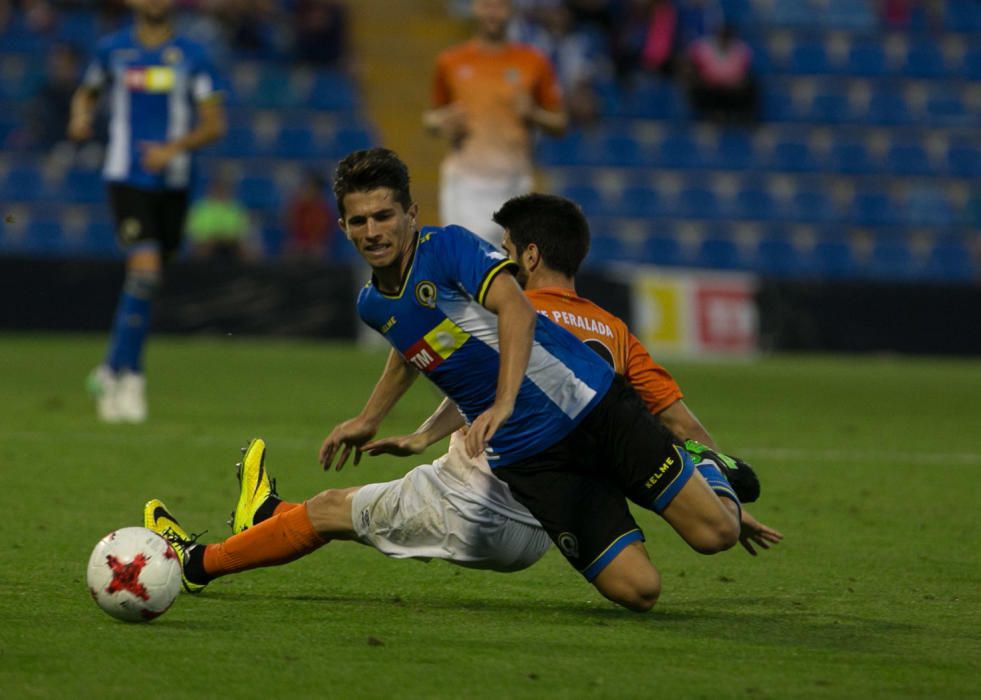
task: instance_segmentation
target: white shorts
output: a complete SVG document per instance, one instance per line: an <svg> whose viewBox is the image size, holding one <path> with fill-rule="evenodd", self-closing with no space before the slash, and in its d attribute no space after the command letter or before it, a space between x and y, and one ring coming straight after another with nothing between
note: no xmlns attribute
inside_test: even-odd
<svg viewBox="0 0 981 700"><path fill-rule="evenodd" d="M503 229L492 221L492 216L508 199L531 192L534 186L532 175L524 173L495 177L475 175L462 172L455 163L444 161L440 178L440 216L442 225L456 224L469 229L496 247L500 247L503 239Z"/></svg>
<svg viewBox="0 0 981 700"><path fill-rule="evenodd" d="M519 521L468 497L467 489L442 476L437 465L425 464L413 469L402 478L391 482L363 486L352 498L352 519L358 540L393 558L442 559L465 567L506 572L521 570L538 561L550 546L550 539L541 527Z"/></svg>

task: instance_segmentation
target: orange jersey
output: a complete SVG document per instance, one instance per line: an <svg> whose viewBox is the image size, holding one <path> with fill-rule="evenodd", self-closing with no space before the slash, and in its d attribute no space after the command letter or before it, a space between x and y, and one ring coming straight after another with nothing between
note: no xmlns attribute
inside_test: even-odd
<svg viewBox="0 0 981 700"><path fill-rule="evenodd" d="M642 398L652 413L659 413L683 396L682 392L667 370L655 362L622 320L588 300L580 297L570 290L558 288L546 288L527 291L527 296L536 310L575 335L613 365L616 372L624 376Z"/></svg>
<svg viewBox="0 0 981 700"><path fill-rule="evenodd" d="M528 124L518 115L518 100L529 98L544 110L555 111L562 107L561 90L552 66L544 54L530 46L518 43L509 43L498 49L486 49L474 40L443 51L437 58L432 93L433 107L440 107L456 103L464 112L468 131L455 155L465 169L478 174L497 175L531 171L531 134Z"/></svg>

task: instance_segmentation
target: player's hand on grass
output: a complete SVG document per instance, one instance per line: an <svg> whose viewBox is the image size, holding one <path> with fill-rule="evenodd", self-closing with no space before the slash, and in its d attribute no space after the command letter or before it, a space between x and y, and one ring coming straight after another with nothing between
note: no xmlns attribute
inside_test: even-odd
<svg viewBox="0 0 981 700"><path fill-rule="evenodd" d="M371 456L376 456L386 454L401 457L416 455L421 453L428 447L429 443L425 435L420 433L415 433L408 435L390 437L372 441L361 446L360 451Z"/></svg>
<svg viewBox="0 0 981 700"><path fill-rule="evenodd" d="M354 464L359 465L361 454L360 447L374 436L378 427L361 417L357 416L336 426L326 438L319 452L319 458L324 470L328 470L337 456L336 470L341 470L347 461L352 451L355 451Z"/></svg>
<svg viewBox="0 0 981 700"><path fill-rule="evenodd" d="M474 420L466 434L465 443L467 453L471 458L475 458L483 452L487 444L502 424L509 419L513 411L513 405L505 406L495 403Z"/></svg>
<svg viewBox="0 0 981 700"><path fill-rule="evenodd" d="M162 171L180 151L172 145L167 143L157 143L145 142L141 144L142 154L141 162L145 170L153 173Z"/></svg>
<svg viewBox="0 0 981 700"><path fill-rule="evenodd" d="M769 549L771 545L777 544L783 539L783 535L774 529L756 520L744 507L741 516L741 525L740 542L750 555L756 556L756 550L754 545L764 549Z"/></svg>

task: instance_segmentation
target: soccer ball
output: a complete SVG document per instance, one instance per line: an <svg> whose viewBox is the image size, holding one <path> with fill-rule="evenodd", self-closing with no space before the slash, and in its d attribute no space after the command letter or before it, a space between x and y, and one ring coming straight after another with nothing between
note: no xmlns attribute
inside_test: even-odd
<svg viewBox="0 0 981 700"><path fill-rule="evenodd" d="M180 592L182 573L178 555L165 539L151 530L143 527L125 527L110 533L101 539L95 547L88 562L87 581L92 598L108 615L130 622L142 622L151 620L166 612Z"/></svg>

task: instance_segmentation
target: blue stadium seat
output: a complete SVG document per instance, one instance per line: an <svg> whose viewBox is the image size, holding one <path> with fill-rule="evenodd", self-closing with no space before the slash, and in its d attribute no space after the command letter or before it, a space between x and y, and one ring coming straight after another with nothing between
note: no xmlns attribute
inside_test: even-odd
<svg viewBox="0 0 981 700"><path fill-rule="evenodd" d="M755 164L755 160L751 136L744 130L729 130L721 134L712 162L712 166L724 169L743 170L752 168Z"/></svg>
<svg viewBox="0 0 981 700"><path fill-rule="evenodd" d="M688 218L701 219L717 219L722 217L723 212L714 194L711 190L699 187L689 187L681 190L679 194L679 204L680 212Z"/></svg>
<svg viewBox="0 0 981 700"><path fill-rule="evenodd" d="M869 121L883 125L904 125L915 121L911 115L905 100L895 89L885 89L874 92L870 99L868 114Z"/></svg>
<svg viewBox="0 0 981 700"><path fill-rule="evenodd" d="M922 226L945 227L954 224L954 213L950 203L940 188L936 186L925 184L919 184L911 187L907 195L906 208L906 218L908 223L913 226Z"/></svg>
<svg viewBox="0 0 981 700"><path fill-rule="evenodd" d="M621 193L620 200L617 206L619 213L623 216L634 218L657 218L668 213L659 193L652 188L644 186L626 186Z"/></svg>
<svg viewBox="0 0 981 700"><path fill-rule="evenodd" d="M94 255L102 257L114 257L120 255L120 249L118 245L113 223L107 219L97 219L89 222L85 237L86 251Z"/></svg>
<svg viewBox="0 0 981 700"><path fill-rule="evenodd" d="M788 92L778 89L774 85L763 90L761 104L761 108L763 119L769 122L785 122L798 120L799 116L793 98Z"/></svg>
<svg viewBox="0 0 981 700"><path fill-rule="evenodd" d="M951 238L944 240L938 240L931 250L926 265L926 273L929 277L939 281L952 282L965 282L970 281L980 274L981 270L975 270L970 251L962 240Z"/></svg>
<svg viewBox="0 0 981 700"><path fill-rule="evenodd" d="M886 165L890 174L903 176L922 175L929 175L935 172L927 153L921 144L913 142L901 142L891 144L885 155Z"/></svg>
<svg viewBox="0 0 981 700"><path fill-rule="evenodd" d="M880 40L869 40L867 41L857 41L852 44L848 53L848 71L851 75L874 77L885 75L887 71L886 56Z"/></svg>
<svg viewBox="0 0 981 700"><path fill-rule="evenodd" d="M849 121L851 117L851 107L846 95L834 92L828 92L815 95L809 110L810 119L816 122L835 124Z"/></svg>
<svg viewBox="0 0 981 700"><path fill-rule="evenodd" d="M808 41L802 41L796 44L790 52L788 69L793 73L800 75L820 75L832 72L824 44L819 38Z"/></svg>
<svg viewBox="0 0 981 700"><path fill-rule="evenodd" d="M257 142L254 130L250 127L233 127L228 130L225 136L218 144L216 148L217 153L230 157L250 157L259 153L260 149Z"/></svg>
<svg viewBox="0 0 981 700"><path fill-rule="evenodd" d="M278 187L272 178L259 175L251 175L242 178L239 182L236 191L238 199L249 209L274 212L281 208L282 200Z"/></svg>
<svg viewBox="0 0 981 700"><path fill-rule="evenodd" d="M917 266L908 246L903 240L891 237L883 236L875 242L866 267L867 272L874 277L884 279L909 279L915 277L918 273Z"/></svg>
<svg viewBox="0 0 981 700"><path fill-rule="evenodd" d="M61 184L60 191L55 194L59 201L90 204L106 202L106 189L101 174L97 171L87 171L73 170L68 172Z"/></svg>
<svg viewBox="0 0 981 700"><path fill-rule="evenodd" d="M334 136L332 147L335 156L342 156L352 151L366 149L373 147L376 143L375 137L371 130L362 125L350 125L339 128Z"/></svg>
<svg viewBox="0 0 981 700"><path fill-rule="evenodd" d="M757 249L757 257L756 268L761 274L778 277L794 277L804 273L806 269L801 256L791 241L782 235L771 235L760 239Z"/></svg>
<svg viewBox="0 0 981 700"><path fill-rule="evenodd" d="M856 262L850 245L845 239L837 238L824 238L816 243L812 253L812 257L814 268L819 275L830 278L846 278L854 275L856 271Z"/></svg>
<svg viewBox="0 0 981 700"><path fill-rule="evenodd" d="M686 132L674 131L661 142L657 158L657 166L684 169L700 168L704 162L700 154L699 146L692 135Z"/></svg>
<svg viewBox="0 0 981 700"><path fill-rule="evenodd" d="M59 221L46 219L33 220L28 224L26 246L27 250L39 254L51 255L61 252L63 248L63 229Z"/></svg>
<svg viewBox="0 0 981 700"><path fill-rule="evenodd" d="M606 233L602 231L592 236L589 254L586 261L589 266L595 266L599 264L610 262L636 262L639 258L640 253L635 246L615 234Z"/></svg>
<svg viewBox="0 0 981 700"><path fill-rule="evenodd" d="M628 133L611 132L603 135L601 147L603 154L602 159L605 164L615 167L635 167L647 165L653 165L645 154L643 145L639 143Z"/></svg>
<svg viewBox="0 0 981 700"><path fill-rule="evenodd" d="M273 146L272 153L277 156L292 159L315 158L323 156L323 150L317 142L311 130L302 126L290 126L281 129Z"/></svg>
<svg viewBox="0 0 981 700"><path fill-rule="evenodd" d="M699 245L697 260L697 265L718 269L738 269L744 266L738 246L731 239L724 237L706 237Z"/></svg>
<svg viewBox="0 0 981 700"><path fill-rule="evenodd" d="M829 155L828 167L835 172L846 174L864 174L877 170L863 141L837 141L832 145Z"/></svg>
<svg viewBox="0 0 981 700"><path fill-rule="evenodd" d="M28 165L21 165L10 169L3 187L0 191L0 198L5 202L30 202L42 200L45 196L45 184L41 173L38 168Z"/></svg>
<svg viewBox="0 0 981 700"><path fill-rule="evenodd" d="M967 144L957 144L950 147L947 158L949 171L953 176L968 178L981 178L981 148Z"/></svg>
<svg viewBox="0 0 981 700"><path fill-rule="evenodd" d="M904 63L901 70L902 74L907 77L931 79L945 77L949 72L945 64L943 53L940 48L934 40L924 40L910 46Z"/></svg>
<svg viewBox="0 0 981 700"><path fill-rule="evenodd" d="M794 213L793 220L809 223L821 223L833 221L836 217L834 202L821 190L800 190L792 196L790 205Z"/></svg>
<svg viewBox="0 0 981 700"><path fill-rule="evenodd" d="M682 252L678 241L670 235L653 235L645 239L643 251L644 262L657 265L673 266L681 264L683 260Z"/></svg>
<svg viewBox="0 0 981 700"><path fill-rule="evenodd" d="M539 140L536 149L538 159L543 165L556 166L573 166L579 164L579 154L582 149L582 133L577 131L571 131L559 138L545 137Z"/></svg>
<svg viewBox="0 0 981 700"><path fill-rule="evenodd" d="M816 160L805 143L794 141L784 141L776 144L771 157L771 166L774 170L793 172L813 172L819 169Z"/></svg>
<svg viewBox="0 0 981 700"><path fill-rule="evenodd" d="M621 214L631 216L622 212L614 211L608 211L600 192L590 184L571 184L560 188L557 193L578 203L586 216L590 219L604 216Z"/></svg>
<svg viewBox="0 0 981 700"><path fill-rule="evenodd" d="M354 111L357 107L356 91L349 77L343 73L327 71L317 73L313 86L307 99L306 105L313 109L341 112L347 112Z"/></svg>
<svg viewBox="0 0 981 700"><path fill-rule="evenodd" d="M974 44L967 49L964 56L962 74L965 79L973 81L981 81L981 45Z"/></svg>
<svg viewBox="0 0 981 700"><path fill-rule="evenodd" d="M898 204L891 199L887 194L880 192L860 192L855 195L849 210L849 219L856 224L863 226L889 226L898 223L900 216Z"/></svg>
<svg viewBox="0 0 981 700"><path fill-rule="evenodd" d="M981 8L978 3L965 0L948 0L944 5L944 17L945 27L948 31L961 32L981 32Z"/></svg>
<svg viewBox="0 0 981 700"><path fill-rule="evenodd" d="M743 189L738 192L735 199L735 209L734 213L737 218L748 220L772 220L777 213L773 199L765 189L752 189Z"/></svg>
<svg viewBox="0 0 981 700"><path fill-rule="evenodd" d="M945 85L941 86L935 85L927 101L926 110L929 119L932 124L947 126L956 126L967 125L977 122L965 104L958 90Z"/></svg>

